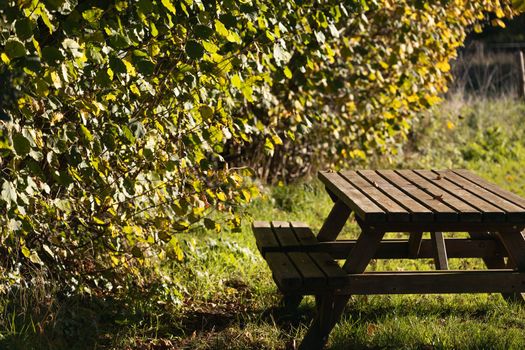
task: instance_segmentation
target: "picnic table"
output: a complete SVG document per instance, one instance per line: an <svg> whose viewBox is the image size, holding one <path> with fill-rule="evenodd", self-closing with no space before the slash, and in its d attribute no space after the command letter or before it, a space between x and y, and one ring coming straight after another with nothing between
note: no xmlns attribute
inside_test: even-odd
<svg viewBox="0 0 525 350"><path fill-rule="evenodd" d="M328 335L339 319L351 295L442 293L501 293L506 300L523 301L521 292L525 292L525 239L521 232L525 229L525 199L499 187L466 170L358 170L360 171L320 172L319 177L335 204L317 235L305 224L298 222L254 222L253 228L258 248L270 267L276 284L284 296L283 301L289 307L297 307L304 295L316 295L317 314L300 345L299 349L321 349L327 341ZM372 259L416 259L433 258L437 270L425 271L365 271ZM487 270L448 270L448 258L482 258ZM336 240L352 211L361 230L357 240ZM409 232L408 239L383 239L386 232ZM445 238L442 232L467 232L469 238ZM423 238L423 232L430 232L430 239Z"/></svg>

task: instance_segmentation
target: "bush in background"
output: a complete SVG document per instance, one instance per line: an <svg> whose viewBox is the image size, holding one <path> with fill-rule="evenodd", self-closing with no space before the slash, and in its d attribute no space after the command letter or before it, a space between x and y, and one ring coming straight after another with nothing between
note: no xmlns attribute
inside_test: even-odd
<svg viewBox="0 0 525 350"><path fill-rule="evenodd" d="M213 210L231 213L227 225L233 229L240 224L232 209L257 195L257 189L243 178L252 172L238 168L251 167L266 181L295 178L320 167L363 161L375 154L394 153L408 132L413 114L438 102L440 93L446 91L451 59L470 28L489 21L502 26L501 18L514 15L508 1L316 1L252 1L142 0L134 1L66 0L0 0L0 78L4 88L1 96L0 147L1 180L0 213L3 287L31 284L31 270L40 269L69 291L110 291L126 285L146 267L166 258L180 259L183 253L174 234L198 223L213 231L222 229L209 215Z"/></svg>

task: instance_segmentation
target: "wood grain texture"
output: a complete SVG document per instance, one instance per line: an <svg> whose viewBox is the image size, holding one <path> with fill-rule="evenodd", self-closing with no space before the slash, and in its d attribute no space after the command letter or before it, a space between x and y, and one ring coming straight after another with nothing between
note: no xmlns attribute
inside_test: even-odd
<svg viewBox="0 0 525 350"><path fill-rule="evenodd" d="M424 222L430 222L434 220L434 216L432 211L423 205L417 200L403 192L403 190L379 175L376 171L370 170L360 170L356 172L364 179L404 207L411 213L411 221Z"/></svg>
<svg viewBox="0 0 525 350"><path fill-rule="evenodd" d="M339 174L356 188L360 190L363 195L373 201L376 205L384 210L387 215L387 221L398 222L403 222L410 221L411 217L410 212L408 211L394 200L380 190L378 185L374 185L366 180L354 171L344 171Z"/></svg>
<svg viewBox="0 0 525 350"><path fill-rule="evenodd" d="M319 172L319 179L324 183L327 188L346 204L353 211L364 220L368 222L379 222L386 221L386 213L372 201L365 196L356 188L337 173L331 172Z"/></svg>
<svg viewBox="0 0 525 350"><path fill-rule="evenodd" d="M416 173L412 170L396 170L396 173L403 177L410 182L432 196L433 200L425 203L433 206L439 202L443 203L450 207L454 208L459 213L459 220L469 222L482 221L482 216L481 212L454 195L451 194Z"/></svg>

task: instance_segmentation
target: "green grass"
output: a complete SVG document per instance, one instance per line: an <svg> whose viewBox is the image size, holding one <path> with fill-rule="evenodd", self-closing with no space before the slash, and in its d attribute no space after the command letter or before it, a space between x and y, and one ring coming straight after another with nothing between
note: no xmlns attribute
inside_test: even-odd
<svg viewBox="0 0 525 350"><path fill-rule="evenodd" d="M312 180L298 184L265 188L263 196L243 210L243 225L238 233L195 232L177 237L185 256L180 262L172 262L162 268L162 279L153 271L150 284L130 288L127 294L117 300L102 297L53 299L39 314L27 311L46 298L13 293L12 300L0 305L0 348L35 348L158 349L292 349L304 334L314 314L312 297L305 298L298 311L291 313L279 307L280 296L272 280L268 267L257 251L250 227L251 220L294 220L307 222L314 230L318 230L331 208L331 201L318 181ZM507 303L497 294L457 295L359 296L353 298L329 340L328 349L379 349L525 349L525 307ZM525 104L509 100L467 102L452 99L418 121L405 150L389 164L385 160L376 166L402 168L435 168L456 167L467 168L516 192L525 195ZM433 269L433 261L428 260L383 260L374 262L371 267L376 270L419 269ZM483 268L480 259L450 259L451 268ZM351 221L343 231L344 237L355 237L358 229ZM46 309L52 319L45 319Z"/></svg>

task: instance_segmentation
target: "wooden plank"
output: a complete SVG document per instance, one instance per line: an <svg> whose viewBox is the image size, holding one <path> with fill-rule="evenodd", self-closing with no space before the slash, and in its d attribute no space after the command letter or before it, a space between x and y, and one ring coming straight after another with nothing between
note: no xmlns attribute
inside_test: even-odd
<svg viewBox="0 0 525 350"><path fill-rule="evenodd" d="M309 256L307 253L299 252L290 252L288 256L302 276L303 280L302 285L305 288L321 285L327 285L327 278L326 276Z"/></svg>
<svg viewBox="0 0 525 350"><path fill-rule="evenodd" d="M512 222L525 222L525 209L522 208L505 199L482 187L472 182L450 170L443 170L439 171L433 171L438 174L473 194L481 198L506 212L507 221Z"/></svg>
<svg viewBox="0 0 525 350"><path fill-rule="evenodd" d="M415 170L415 172L426 179L426 180L454 196L461 199L465 203L481 212L483 221L493 221L502 222L506 220L506 215L504 211L490 203L466 190L460 186L451 181L446 177L429 170Z"/></svg>
<svg viewBox="0 0 525 350"><path fill-rule="evenodd" d="M434 254L434 260L436 269L441 270L448 270L448 259L447 254L444 237L442 232L431 232L431 240L433 244Z"/></svg>
<svg viewBox="0 0 525 350"><path fill-rule="evenodd" d="M525 292L525 273L520 273L509 270L499 270L481 271L437 271L370 273L348 275L347 285L339 289L338 293L359 294L409 294L458 293L512 293Z"/></svg>
<svg viewBox="0 0 525 350"><path fill-rule="evenodd" d="M479 186L482 187L506 200L511 202L520 207L525 209L525 199L509 191L505 190L494 184L489 182L475 174L467 170L460 169L458 170L453 170L453 172L457 174Z"/></svg>
<svg viewBox="0 0 525 350"><path fill-rule="evenodd" d="M299 272L285 253L277 252L270 252L266 254L266 260L273 274L275 280L280 289L284 291L288 290L299 289L302 285L302 278Z"/></svg>
<svg viewBox="0 0 525 350"><path fill-rule="evenodd" d="M361 228L365 230L378 230L388 232L407 232L422 231L427 232L431 231L452 232L485 231L495 232L498 231L521 230L525 229L525 223L494 222L464 222L457 222L435 221L430 223L408 222L404 223L386 222L382 223L378 222L374 223L368 223L363 221L358 217L356 217L356 221Z"/></svg>
<svg viewBox="0 0 525 350"><path fill-rule="evenodd" d="M428 208L434 212L434 218L435 222L452 222L458 220L458 214L455 209L438 200L412 183L400 176L392 170L378 170L377 173L386 180L398 188L408 196L419 202L422 205ZM412 221L416 223L416 220Z"/></svg>
<svg viewBox="0 0 525 350"><path fill-rule="evenodd" d="M411 232L409 237L408 244L408 257L413 258L417 258L419 255L421 244L422 242L423 232L419 231L421 232Z"/></svg>
<svg viewBox="0 0 525 350"><path fill-rule="evenodd" d="M295 233L297 239L301 246L309 246L316 245L319 243L314 235L312 231L308 226L308 225L302 222L291 222L290 224L294 233Z"/></svg>
<svg viewBox="0 0 525 350"><path fill-rule="evenodd" d="M336 287L343 285L345 282L347 274L330 255L324 252L313 252L308 254L311 258L324 273L327 277L329 286Z"/></svg>
<svg viewBox="0 0 525 350"><path fill-rule="evenodd" d="M379 207L387 213L387 221L400 222L405 222L410 221L410 212L401 206L395 201L384 193L377 187L367 181L354 171L344 171L339 174L354 186L361 191L364 195L370 199Z"/></svg>
<svg viewBox="0 0 525 350"><path fill-rule="evenodd" d="M272 226L276 237L282 247L291 246L296 246L300 245L300 244L295 235L291 227L290 228L290 223L282 221L272 221Z"/></svg>
<svg viewBox="0 0 525 350"><path fill-rule="evenodd" d="M319 178L331 192L332 192L360 217L367 222L382 222L386 221L386 213L372 201L365 196L357 189L349 183L337 173L329 172L319 172Z"/></svg>
<svg viewBox="0 0 525 350"><path fill-rule="evenodd" d="M390 197L411 212L411 221L426 222L430 222L434 220L433 213L431 210L424 206L418 201L409 196L396 186L379 175L376 171L370 170L359 170L357 173L381 191Z"/></svg>
<svg viewBox="0 0 525 350"><path fill-rule="evenodd" d="M376 231L363 231L360 235L356 242L356 244L351 251L342 268L348 273L362 273L366 268L370 261L374 257L380 242L384 235L384 232Z"/></svg>
<svg viewBox="0 0 525 350"><path fill-rule="evenodd" d="M341 231L349 217L352 210L341 200L336 200L328 216L325 220L317 236L317 241L328 241L335 240Z"/></svg>
<svg viewBox="0 0 525 350"><path fill-rule="evenodd" d="M252 225L253 232L256 239L256 244L260 252L264 256L267 250L270 249L279 248L280 246L271 227L271 222L254 221Z"/></svg>
<svg viewBox="0 0 525 350"><path fill-rule="evenodd" d="M448 258L479 258L495 256L503 257L507 256L506 251L501 244L493 239L470 239L448 238L445 242ZM410 255L409 250L410 242L407 240L396 239L392 240L383 240L379 245L373 259L402 259L425 258L434 258L434 250L431 240L427 239L422 240L420 246L419 251L417 255ZM270 249L266 252L290 252L295 251L311 253L325 253L332 257L329 260L333 262L333 259L345 259L356 245L356 240L340 240L336 241L319 243L318 245L304 246L279 247Z"/></svg>
<svg viewBox="0 0 525 350"><path fill-rule="evenodd" d="M436 202L442 202L451 207L457 210L460 221L471 222L482 221L482 214L478 210L457 197L445 191L419 175L412 170L396 170L396 173L408 180L418 187L432 196L434 200L432 204Z"/></svg>

